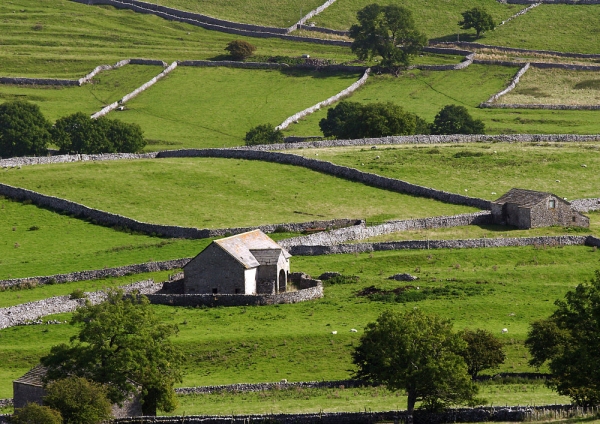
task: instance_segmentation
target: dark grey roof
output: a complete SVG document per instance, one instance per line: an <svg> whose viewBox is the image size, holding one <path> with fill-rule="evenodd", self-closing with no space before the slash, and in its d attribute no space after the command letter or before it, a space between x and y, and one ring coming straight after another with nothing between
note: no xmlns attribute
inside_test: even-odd
<svg viewBox="0 0 600 424"><path fill-rule="evenodd" d="M551 193L522 189L514 188L492 203L501 204L509 203L518 205L519 207L530 208L544 201L550 197L555 198L565 203L570 204L561 198Z"/></svg>
<svg viewBox="0 0 600 424"><path fill-rule="evenodd" d="M37 365L21 377L13 381L15 382L34 386L43 387L43 379L46 374L47 369L41 365Z"/></svg>

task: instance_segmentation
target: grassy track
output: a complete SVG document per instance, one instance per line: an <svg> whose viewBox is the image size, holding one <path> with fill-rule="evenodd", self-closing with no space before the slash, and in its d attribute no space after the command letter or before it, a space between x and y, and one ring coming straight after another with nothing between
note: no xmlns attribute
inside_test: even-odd
<svg viewBox="0 0 600 424"><path fill-rule="evenodd" d="M430 38L440 38L446 36L452 36L455 41L457 32L464 32L459 27L458 22L462 18L461 12L476 6L483 7L499 22L521 10L524 6L501 4L493 0L457 0L453 1L441 0L410 0L406 1L392 0L387 0L378 3L382 5L395 4L408 8L412 11L417 27ZM322 13L313 18L317 25L337 29L347 29L356 22L356 12L372 2L368 0L347 0L336 2Z"/></svg>
<svg viewBox="0 0 600 424"><path fill-rule="evenodd" d="M401 310L415 307L453 319L456 328L485 328L499 335L506 345L508 360L499 370L512 372L533 371L527 366L528 354L521 343L532 320L546 316L553 310L553 301L580 282L588 280L598 266L599 252L588 247L575 246L560 248L511 248L385 252L355 255L333 255L321 257L296 257L292 259L292 270L317 275L325 271L336 271L361 277L357 283L326 286L324 299L300 304L258 307L222 308L176 308L161 306L155 308L164 322L178 323L181 332L174 340L187 354L185 386L244 382L277 381L283 378L294 381L348 378L351 367L350 353L367 323L373 321L381 311L390 308ZM76 330L69 325L14 327L0 331L0 398L10 395L10 380L23 372L53 345L68 339ZM387 290L406 284L388 280L387 277L398 272L409 272L420 277L418 283L421 291L434 287L451 287L446 295L417 302L399 303L372 300L356 296L356 292L371 285ZM500 335L501 328L508 328L508 334ZM349 332L351 328L359 329L358 333Z"/></svg>
<svg viewBox="0 0 600 424"><path fill-rule="evenodd" d="M517 68L473 65L463 70L441 72L409 71L397 78L388 75L372 76L365 86L347 99L363 103L392 101L431 122L442 107L449 104L454 104L466 106L473 117L484 120L487 134L518 133L567 133L592 134L600 132L600 122L597 111L512 110L492 109L478 109L478 105L505 87L517 71ZM323 109L297 124L289 127L289 133L296 135L321 135L318 125L319 120L326 116L327 109Z"/></svg>
<svg viewBox="0 0 600 424"><path fill-rule="evenodd" d="M515 90L500 99L499 103L518 104L551 104L574 105L600 105L600 72L586 72L570 71L555 69L547 70L532 68L522 77Z"/></svg>
<svg viewBox="0 0 600 424"><path fill-rule="evenodd" d="M13 0L0 3L0 76L13 76L59 77L64 78L80 77L100 64L112 64L121 59L142 57L171 61L178 60L207 59L223 55L226 44L234 39L244 39L257 46L256 54L298 56L306 52L315 57L324 57L344 61L356 58L348 48L293 42L276 39L250 38L203 29L195 26L165 20L159 17L101 6L89 6L64 0Z"/></svg>
<svg viewBox="0 0 600 424"><path fill-rule="evenodd" d="M65 198L93 207L149 222L206 228L238 227L271 223L295 222L348 217L364 217L376 220L450 214L472 211L472 208L444 204L436 201L390 192L343 180L298 167L254 161L219 159L162 159L148 160L83 163L28 167L0 172L0 181L10 184Z"/></svg>
<svg viewBox="0 0 600 424"><path fill-rule="evenodd" d="M154 87L128 103L126 112L115 112L109 116L140 124L145 131L145 136L153 140L147 148L152 150L179 147L218 147L242 145L245 133L256 125L268 123L278 125L288 117L333 95L346 88L359 78L358 74L334 74L299 71L254 70L225 68L204 68L180 67Z"/></svg>
<svg viewBox="0 0 600 424"><path fill-rule="evenodd" d="M207 15L237 22L249 23L268 26L282 27L289 27L310 11L321 5L326 0L150 0L149 3L157 4Z"/></svg>
<svg viewBox="0 0 600 424"><path fill-rule="evenodd" d="M554 144L543 145L498 143L492 144L479 144L428 146L402 146L373 150L357 148L329 149L305 151L300 153L309 156L318 154L320 159L399 179L448 191L493 200L499 197L511 188L516 187L551 192L568 199L600 197L598 170L600 166L600 146L593 144L574 145Z"/></svg>
<svg viewBox="0 0 600 424"><path fill-rule="evenodd" d="M82 112L89 114L96 112L106 105L116 101L162 72L163 68L158 66L128 65L127 66L98 74L91 83L78 87L64 87L40 86L36 87L11 85L0 85L0 103L16 99L30 101L39 105L45 116L52 121L64 116L77 112Z"/></svg>

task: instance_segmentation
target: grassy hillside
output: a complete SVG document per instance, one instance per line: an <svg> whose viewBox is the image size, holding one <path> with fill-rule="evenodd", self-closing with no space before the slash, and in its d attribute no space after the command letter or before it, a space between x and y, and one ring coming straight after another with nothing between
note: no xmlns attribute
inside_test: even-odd
<svg viewBox="0 0 600 424"><path fill-rule="evenodd" d="M0 181L75 201L93 207L149 222L206 228L235 227L284 222L299 222L337 218L367 218L376 220L454 214L474 210L463 206L449 205L428 199L399 194L332 177L303 168L256 161L221 159L196 159L192 158L61 164L14 169L0 173Z"/></svg>
<svg viewBox="0 0 600 424"><path fill-rule="evenodd" d="M7 85L0 85L0 102L18 99L32 102L37 104L48 119L54 121L60 117L77 112L83 112L87 114L91 114L116 101L162 72L163 68L158 66L128 65L118 69L102 72L95 77L92 82L79 87L29 86Z"/></svg>
<svg viewBox="0 0 600 424"><path fill-rule="evenodd" d="M127 112L114 112L109 116L140 124L144 130L146 137L153 140L147 148L152 150L185 147L219 147L243 145L245 133L256 125L268 123L278 125L288 117L345 89L359 78L358 74L335 74L301 71L256 70L225 68L204 68L180 67L160 83L127 104Z"/></svg>
<svg viewBox="0 0 600 424"><path fill-rule="evenodd" d="M431 122L442 107L449 104L466 106L473 117L484 120L487 134L520 133L565 133L594 134L600 132L600 122L597 111L522 110L480 109L477 106L505 87L517 71L517 68L476 65L472 65L460 71L407 71L397 78L389 75L372 76L366 85L347 99L363 103L391 101ZM327 109L323 109L288 129L289 134L300 135L321 135L318 123L327 114Z"/></svg>
<svg viewBox="0 0 600 424"><path fill-rule="evenodd" d="M234 39L244 39L257 46L256 54L296 56L309 52L313 57L325 57L342 61L355 58L348 48L285 41L277 39L250 38L203 29L195 26L169 21L158 17L105 6L89 6L64 0L13 0L9 2L0 2L0 76L26 76L70 78L82 76L100 64L112 64L121 59L141 57L170 61L179 60L207 59L223 55L226 44Z"/></svg>
<svg viewBox="0 0 600 424"><path fill-rule="evenodd" d="M448 191L492 200L497 198L513 187L552 192L560 196L570 199L600 197L598 170L600 167L599 146L594 144L567 145L561 144L534 145L526 143L520 144L498 143L490 144L481 144L425 146L400 146L373 150L361 148L326 149L300 153L310 156L318 153L321 159L390 177L403 179L416 184L423 184Z"/></svg>
<svg viewBox="0 0 600 424"><path fill-rule="evenodd" d="M286 28L291 26L310 11L321 5L326 0L149 0L150 3L181 9L233 21Z"/></svg>

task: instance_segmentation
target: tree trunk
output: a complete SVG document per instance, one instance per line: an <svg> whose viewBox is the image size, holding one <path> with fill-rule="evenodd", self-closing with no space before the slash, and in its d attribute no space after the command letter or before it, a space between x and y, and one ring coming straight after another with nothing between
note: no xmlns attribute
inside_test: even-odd
<svg viewBox="0 0 600 424"><path fill-rule="evenodd" d="M407 420L407 424L412 424L413 422L413 413L416 401L416 393L412 390L408 389L408 394L407 409L408 415Z"/></svg>

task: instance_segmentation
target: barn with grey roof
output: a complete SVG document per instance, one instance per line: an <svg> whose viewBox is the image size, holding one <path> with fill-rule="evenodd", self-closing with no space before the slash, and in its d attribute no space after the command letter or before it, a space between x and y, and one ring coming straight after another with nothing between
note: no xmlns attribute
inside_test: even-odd
<svg viewBox="0 0 600 424"><path fill-rule="evenodd" d="M574 210L569 202L551 193L514 188L490 204L493 218L495 224L509 225L524 229L552 226L577 227L589 227L589 218Z"/></svg>

